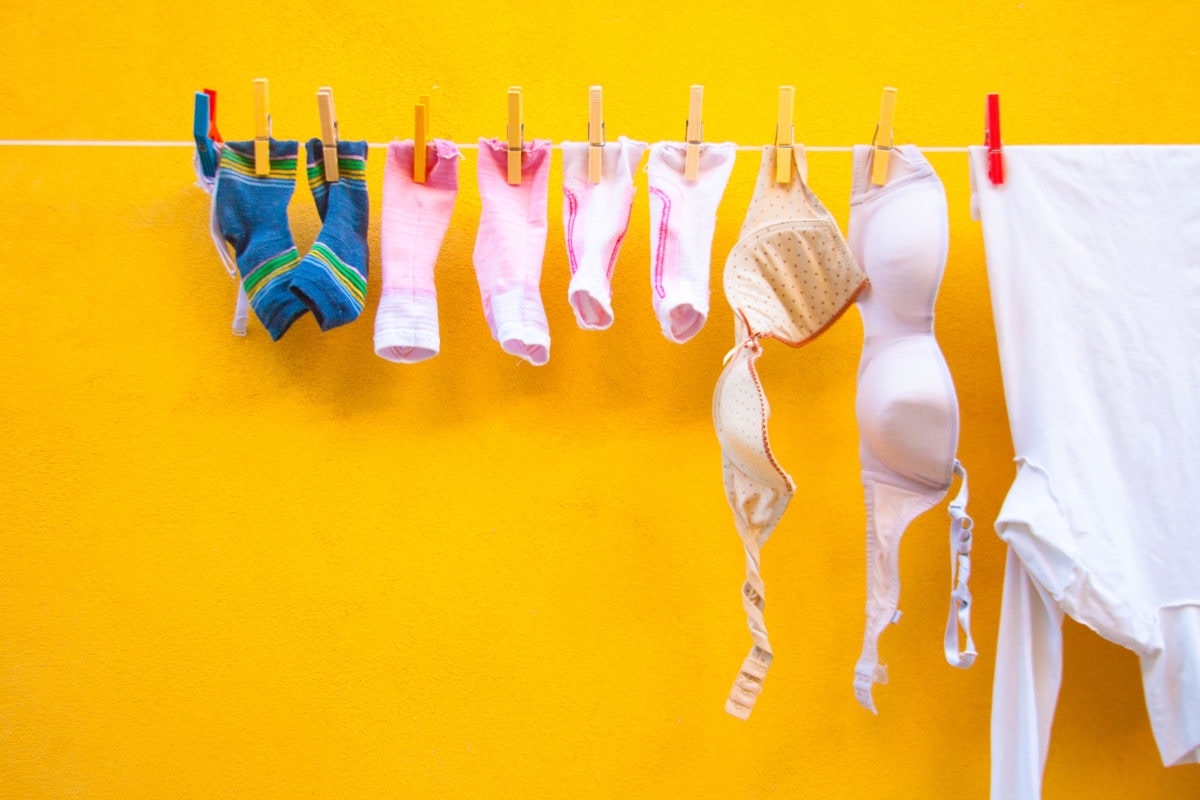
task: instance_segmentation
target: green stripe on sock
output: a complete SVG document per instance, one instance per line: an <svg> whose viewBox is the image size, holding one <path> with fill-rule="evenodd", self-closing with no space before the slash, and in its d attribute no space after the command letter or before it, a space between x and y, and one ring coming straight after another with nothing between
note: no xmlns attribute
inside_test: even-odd
<svg viewBox="0 0 1200 800"><path fill-rule="evenodd" d="M365 159L353 157L338 157L339 178L351 180L365 181ZM307 168L307 176L310 187L316 186L325 181L323 161L315 164L309 164Z"/></svg>
<svg viewBox="0 0 1200 800"><path fill-rule="evenodd" d="M342 279L344 283L349 284L348 288L356 295L365 295L366 281L358 271L343 262L333 251L323 244L315 244L313 250L314 255L321 260Z"/></svg>
<svg viewBox="0 0 1200 800"><path fill-rule="evenodd" d="M315 190L325 182L323 165L310 165L307 169L307 179L310 189Z"/></svg>
<svg viewBox="0 0 1200 800"><path fill-rule="evenodd" d="M357 270L347 265L327 246L322 243L317 243L313 245L312 254L326 264L345 285L360 303L365 301L367 283L365 279Z"/></svg>
<svg viewBox="0 0 1200 800"><path fill-rule="evenodd" d="M257 175L253 156L245 156L235 151L231 148L224 148L222 156L221 166L245 175L255 177L268 177ZM269 171L269 177L274 179L288 179L293 177L296 167L296 158L291 156L270 157Z"/></svg>
<svg viewBox="0 0 1200 800"><path fill-rule="evenodd" d="M284 272L293 267L299 262L300 258L297 250L294 247L264 262L252 270L243 280L243 286L248 296L254 293L272 276Z"/></svg>
<svg viewBox="0 0 1200 800"><path fill-rule="evenodd" d="M250 167L252 168L254 164L253 158L248 158L229 147L224 147L222 154L222 161L223 165Z"/></svg>
<svg viewBox="0 0 1200 800"><path fill-rule="evenodd" d="M366 163L364 158L352 156L345 157L339 156L339 171L351 180L365 180Z"/></svg>

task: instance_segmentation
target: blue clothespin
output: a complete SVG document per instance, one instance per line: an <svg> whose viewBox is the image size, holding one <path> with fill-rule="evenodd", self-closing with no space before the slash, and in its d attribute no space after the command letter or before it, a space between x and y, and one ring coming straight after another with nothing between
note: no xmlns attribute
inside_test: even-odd
<svg viewBox="0 0 1200 800"><path fill-rule="evenodd" d="M216 152L209 134L210 128L210 97L204 92L195 92L193 134L202 169L205 176L211 178L215 177L217 169L217 159Z"/></svg>

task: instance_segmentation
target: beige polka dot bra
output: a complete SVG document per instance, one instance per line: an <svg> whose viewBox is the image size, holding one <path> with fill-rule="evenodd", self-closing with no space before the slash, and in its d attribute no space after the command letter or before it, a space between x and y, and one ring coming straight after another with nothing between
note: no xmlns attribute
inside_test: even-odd
<svg viewBox="0 0 1200 800"><path fill-rule="evenodd" d="M760 550L782 517L795 489L792 479L774 459L767 436L769 406L755 367L763 338L773 338L796 348L817 336L839 318L867 285L867 276L857 264L833 217L808 187L806 163L802 147L794 148L795 176L788 185L775 182L775 146L765 147L755 191L738 241L727 258L724 271L724 293L734 312L736 344L716 385L713 410L715 427L722 451L724 486L746 554L747 575L742 594L753 644L728 698L725 711L744 720L749 716L773 656L763 619L763 584L759 570Z"/></svg>

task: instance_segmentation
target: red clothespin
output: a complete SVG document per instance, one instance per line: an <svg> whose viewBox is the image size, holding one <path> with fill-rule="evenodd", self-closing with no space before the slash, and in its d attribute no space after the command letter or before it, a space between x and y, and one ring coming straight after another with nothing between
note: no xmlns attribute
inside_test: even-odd
<svg viewBox="0 0 1200 800"><path fill-rule="evenodd" d="M985 126L985 145L988 155L988 175L993 185L1002 185L1004 181L1004 167L1000 123L999 96L995 93L987 94L987 100Z"/></svg>
<svg viewBox="0 0 1200 800"><path fill-rule="evenodd" d="M223 142L216 125L215 119L216 115L217 91L210 89L204 89L203 92L208 96L209 102L208 137L213 141L218 143Z"/></svg>

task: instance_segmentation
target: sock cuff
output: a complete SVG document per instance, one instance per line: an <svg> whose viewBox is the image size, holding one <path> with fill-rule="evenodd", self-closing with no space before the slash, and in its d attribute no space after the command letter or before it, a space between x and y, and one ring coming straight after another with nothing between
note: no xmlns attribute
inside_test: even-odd
<svg viewBox="0 0 1200 800"><path fill-rule="evenodd" d="M458 163L462 154L456 144L445 139L435 139L427 142L425 188L458 192ZM412 180L415 142L411 140L389 142L385 174L395 172L407 177L409 183L417 183Z"/></svg>
<svg viewBox="0 0 1200 800"><path fill-rule="evenodd" d="M602 170L601 184L588 184L588 165L590 142L562 141L559 146L562 154L562 169L564 185L572 183L593 188L598 185L618 186L632 185L638 167L649 144L624 136L619 136L616 140L607 142L603 148L601 160Z"/></svg>
<svg viewBox="0 0 1200 800"><path fill-rule="evenodd" d="M366 164L368 152L368 143L364 140L358 141L339 141L337 145L337 155L339 179L365 183L366 175ZM307 176L310 187L324 182L324 172L325 150L323 142L318 138L313 138L306 143L307 161Z"/></svg>
<svg viewBox="0 0 1200 800"><path fill-rule="evenodd" d="M257 175L255 167L254 140L226 142L221 155L220 168L245 178L263 181L269 180L294 181L299 143L294 140L277 140L271 139L269 143L270 161L270 173L267 177Z"/></svg>
<svg viewBox="0 0 1200 800"><path fill-rule="evenodd" d="M522 149L522 181L535 179L535 176L544 176L548 179L548 168L552 150L551 139L533 139L524 141ZM478 139L479 151L479 169L490 162L491 170L507 176L508 142L493 138L482 138Z"/></svg>
<svg viewBox="0 0 1200 800"><path fill-rule="evenodd" d="M702 180L705 173L711 173L714 178L720 180L723 174L726 180L736 158L737 146L735 142L706 142L699 145L698 180ZM647 169L652 171L665 170L682 175L685 169L688 143L673 141L661 141L649 145L650 156Z"/></svg>

